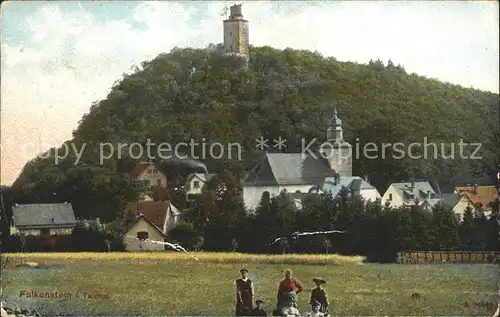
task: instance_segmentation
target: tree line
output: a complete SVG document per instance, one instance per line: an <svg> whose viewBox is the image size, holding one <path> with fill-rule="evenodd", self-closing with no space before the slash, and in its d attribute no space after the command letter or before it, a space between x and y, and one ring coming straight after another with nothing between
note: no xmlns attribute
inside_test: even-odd
<svg viewBox="0 0 500 317"><path fill-rule="evenodd" d="M497 204L491 204L494 208L490 219L482 213L474 212L468 207L461 222L448 206L438 205L430 210L424 210L418 206L409 206L393 208L378 201L368 202L344 189L335 197L328 193L304 195L300 209L287 192L272 197L265 192L258 207L254 210L246 210L241 199L240 190L234 177L229 171L218 175L205 185L201 195L186 209L182 220L168 232L167 241L182 245L189 250L199 250L217 252L271 253L335 253L366 256L370 261L385 262L395 261L397 252L411 250L429 250L438 251L465 250L469 251L500 250L498 221L500 217ZM42 243L39 238L32 237L22 242L18 236L4 240L8 248L3 250L12 252L55 251L92 251L99 252L124 250L123 237L134 221L135 215L129 211L122 211L121 215L107 225L105 230L77 226L71 236L62 237L52 244ZM289 237L295 232L325 231L340 230L346 233L309 236L296 239ZM286 237L275 244L271 244L277 237ZM185 193L176 191L175 195L182 197Z"/></svg>
<svg viewBox="0 0 500 317"><path fill-rule="evenodd" d="M489 218L482 213L475 213L468 207L461 222L448 206L439 205L428 211L416 206L393 208L378 201L365 203L361 197L352 195L348 190L342 190L335 198L330 194L307 194L300 209L287 192L283 192L277 196L271 197L265 192L258 208L250 213L244 209L237 190L224 192L218 197L215 190L217 181L216 177L202 194L198 202L192 207L185 220L170 232L169 239L195 249L194 241L204 240L202 249L209 251L232 251L255 253L338 253L350 255L363 255L373 261L395 261L397 252L411 250L500 250L498 218L499 220L498 205L494 205L493 215ZM278 237L285 237L295 232L323 231L342 230L345 234L316 235L296 239L286 238L275 244L268 245Z"/></svg>

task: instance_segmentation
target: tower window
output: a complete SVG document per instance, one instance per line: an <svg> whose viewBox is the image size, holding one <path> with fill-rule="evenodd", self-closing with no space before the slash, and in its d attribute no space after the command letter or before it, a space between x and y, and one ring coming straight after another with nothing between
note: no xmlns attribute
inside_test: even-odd
<svg viewBox="0 0 500 317"><path fill-rule="evenodd" d="M232 36L232 32L229 32L229 35Z"/></svg>

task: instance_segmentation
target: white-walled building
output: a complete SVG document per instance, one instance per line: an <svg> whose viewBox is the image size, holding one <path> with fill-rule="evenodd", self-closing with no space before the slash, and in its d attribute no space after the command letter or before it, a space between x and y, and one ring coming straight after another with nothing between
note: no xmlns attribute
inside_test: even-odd
<svg viewBox="0 0 500 317"><path fill-rule="evenodd" d="M255 210L259 205L263 194L267 191L271 196L277 196L284 190L292 194L309 193L312 189L317 188L324 190L336 191L346 185L367 200L375 200L381 197L377 190L366 181L360 178L352 176L352 146L343 139L342 121L338 117L336 108L326 131L328 146L324 147L322 156L319 151L312 155L308 153L266 153L263 158L242 181L242 190L243 200L246 208ZM337 185L335 176L341 177ZM296 205L300 205L295 199Z"/></svg>
<svg viewBox="0 0 500 317"><path fill-rule="evenodd" d="M432 186L431 186L429 182L402 182L400 183L392 183L386 191L382 197L382 203L384 204L389 203L392 208L397 208L403 206L420 205L427 199L431 198L436 193Z"/></svg>

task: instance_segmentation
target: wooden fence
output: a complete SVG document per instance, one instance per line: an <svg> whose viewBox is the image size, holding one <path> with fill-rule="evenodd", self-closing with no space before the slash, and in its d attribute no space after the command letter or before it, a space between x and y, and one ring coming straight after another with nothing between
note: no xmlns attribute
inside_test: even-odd
<svg viewBox="0 0 500 317"><path fill-rule="evenodd" d="M402 264L429 263L477 263L490 264L499 263L500 259L500 251L406 251L398 253L397 263Z"/></svg>

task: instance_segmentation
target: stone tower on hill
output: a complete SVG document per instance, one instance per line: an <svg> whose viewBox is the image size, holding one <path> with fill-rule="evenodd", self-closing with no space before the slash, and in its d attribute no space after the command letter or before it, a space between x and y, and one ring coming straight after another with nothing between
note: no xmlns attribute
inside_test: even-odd
<svg viewBox="0 0 500 317"><path fill-rule="evenodd" d="M248 59L249 55L249 22L243 18L241 4L237 5L230 6L230 14L229 18L223 21L224 45L224 49L226 53L239 55Z"/></svg>

